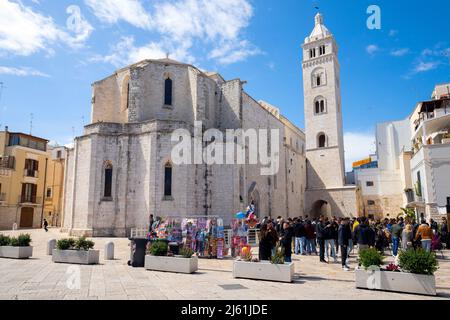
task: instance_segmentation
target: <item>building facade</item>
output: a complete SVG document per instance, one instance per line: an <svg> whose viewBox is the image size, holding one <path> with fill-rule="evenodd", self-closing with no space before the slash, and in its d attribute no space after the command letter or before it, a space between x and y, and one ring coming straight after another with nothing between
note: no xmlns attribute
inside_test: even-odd
<svg viewBox="0 0 450 320"><path fill-rule="evenodd" d="M130 234L130 229L148 226L149 215L178 217L201 216L220 216L228 226L235 213L245 209L253 201L258 216L300 216L304 211L304 191L306 184L305 136L303 132L281 115L279 109L263 101L257 101L247 94L240 79L226 81L218 73L206 73L193 66L168 59L156 60L146 60L119 70L109 77L93 84L92 107L92 123L85 127L84 135L75 139L74 149L67 153L66 166L63 230L73 235L104 236L124 236ZM193 154L188 157L192 161L181 164L175 163L172 154L175 145L184 139L173 139L174 132L181 129L187 130L189 137L197 137L198 132L207 134L210 129L216 129L225 136L228 129L243 133L235 135L233 145L246 147L244 164L205 164ZM261 174L261 170L267 164L250 164L249 158L255 156L255 146L272 146L272 135L268 135L249 145L245 143L248 130L277 130L278 134L275 138L279 146L276 152L279 170L274 174ZM199 147L207 148L210 142L203 141Z"/></svg>
<svg viewBox="0 0 450 320"><path fill-rule="evenodd" d="M42 219L44 202L43 202L45 179L48 159L47 146L47 140L22 133L10 132L6 129L0 132L0 230L10 230L15 226L18 228L40 228Z"/></svg>
<svg viewBox="0 0 450 320"><path fill-rule="evenodd" d="M356 186L346 185L341 96L340 89L340 68L338 58L338 46L333 36L324 24L322 14L317 14L315 18L315 26L310 36L306 38L303 46L303 76L306 143L307 171L307 183L305 204L307 213L313 216L325 215L332 216L357 216Z"/></svg>

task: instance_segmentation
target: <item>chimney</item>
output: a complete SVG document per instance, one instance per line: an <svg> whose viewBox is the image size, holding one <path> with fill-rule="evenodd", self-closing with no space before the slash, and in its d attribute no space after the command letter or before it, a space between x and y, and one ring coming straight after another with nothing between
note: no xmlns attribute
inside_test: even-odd
<svg viewBox="0 0 450 320"><path fill-rule="evenodd" d="M8 128L9 130L8 126L5 126L5 132L8 132Z"/></svg>

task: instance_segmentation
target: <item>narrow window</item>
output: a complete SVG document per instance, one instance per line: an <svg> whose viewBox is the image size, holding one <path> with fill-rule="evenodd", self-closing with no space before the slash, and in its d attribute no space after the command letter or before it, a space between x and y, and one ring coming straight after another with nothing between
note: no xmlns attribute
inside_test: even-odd
<svg viewBox="0 0 450 320"><path fill-rule="evenodd" d="M167 197L171 197L172 195L172 167L169 163L165 165L164 172L164 196Z"/></svg>
<svg viewBox="0 0 450 320"><path fill-rule="evenodd" d="M320 148L324 148L326 145L326 138L325 134L321 134L318 139L318 147Z"/></svg>
<svg viewBox="0 0 450 320"><path fill-rule="evenodd" d="M372 181L367 181L366 184L367 187L373 187L374 186L374 182Z"/></svg>
<svg viewBox="0 0 450 320"><path fill-rule="evenodd" d="M165 95L164 104L168 106L171 106L172 104L172 91L173 83L171 79L169 78L168 77L165 81Z"/></svg>
<svg viewBox="0 0 450 320"><path fill-rule="evenodd" d="M375 205L375 201L372 200L368 200L368 206L374 206Z"/></svg>
<svg viewBox="0 0 450 320"><path fill-rule="evenodd" d="M106 166L104 172L104 197L107 198L113 197L112 196L112 179L113 171L112 164L111 166L110 164Z"/></svg>
<svg viewBox="0 0 450 320"><path fill-rule="evenodd" d="M130 108L129 107L130 97L130 84L128 81L126 91L126 109Z"/></svg>
<svg viewBox="0 0 450 320"><path fill-rule="evenodd" d="M321 100L320 103L320 112L323 113L325 112L325 109L324 100Z"/></svg>
<svg viewBox="0 0 450 320"><path fill-rule="evenodd" d="M52 198L52 189L51 188L47 188L46 193L46 198Z"/></svg>
<svg viewBox="0 0 450 320"><path fill-rule="evenodd" d="M320 113L320 102L318 101L316 101L315 106L315 113L318 114Z"/></svg>
<svg viewBox="0 0 450 320"><path fill-rule="evenodd" d="M316 85L319 86L321 85L321 76L319 75L317 75L316 80Z"/></svg>

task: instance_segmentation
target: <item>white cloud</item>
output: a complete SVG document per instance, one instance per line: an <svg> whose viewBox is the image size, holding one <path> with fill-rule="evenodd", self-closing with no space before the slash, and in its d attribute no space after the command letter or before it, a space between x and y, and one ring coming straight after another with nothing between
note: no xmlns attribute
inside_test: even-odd
<svg viewBox="0 0 450 320"><path fill-rule="evenodd" d="M51 77L49 75L34 69L25 67L18 67L20 68L12 67L0 66L0 74L9 75L19 76L23 77L28 76Z"/></svg>
<svg viewBox="0 0 450 320"><path fill-rule="evenodd" d="M392 37L396 36L398 34L398 30L395 30L393 29L389 31L389 36Z"/></svg>
<svg viewBox="0 0 450 320"><path fill-rule="evenodd" d="M139 0L85 0L86 5L90 7L94 13L101 21L112 24L121 21L127 22L136 27L147 29L151 29L151 18L144 8Z"/></svg>
<svg viewBox="0 0 450 320"><path fill-rule="evenodd" d="M87 21L81 13L81 11L79 7L75 5L71 5L66 9L66 13L70 15L66 23L68 30L72 31L76 35L73 37L65 35L64 38L70 45L75 47L78 46L83 45L85 41L89 38L91 34L94 29L91 24Z"/></svg>
<svg viewBox="0 0 450 320"><path fill-rule="evenodd" d="M361 133L357 132L348 132L344 134L344 144L345 152L346 170L351 171L352 166L353 162L355 162L367 158L370 154L374 154L376 152L375 143L375 138L374 134L365 132Z"/></svg>
<svg viewBox="0 0 450 320"><path fill-rule="evenodd" d="M379 51L379 47L377 45L371 44L366 47L366 50L368 54L373 55L378 51Z"/></svg>
<svg viewBox="0 0 450 320"><path fill-rule="evenodd" d="M426 62L420 61L415 65L414 70L415 73L426 72L435 69L439 66L440 62L438 61L434 61Z"/></svg>
<svg viewBox="0 0 450 320"><path fill-rule="evenodd" d="M410 51L410 49L408 48L402 48L400 49L392 50L390 54L393 56L397 57L401 57L407 55Z"/></svg>
<svg viewBox="0 0 450 320"><path fill-rule="evenodd" d="M39 51L44 51L50 54L53 53L52 45L56 43L61 42L73 47L82 45L85 40L89 37L92 27L82 17L78 20L79 26L74 37L57 26L51 17L43 15L34 11L29 7L23 5L21 1L3 0L0 3L0 53L5 53L26 56L33 54Z"/></svg>
<svg viewBox="0 0 450 320"><path fill-rule="evenodd" d="M195 45L200 45L208 51L207 58L212 59L222 64L229 64L245 60L250 56L259 55L263 52L243 37L242 32L248 26L253 15L253 9L248 0L191 0L163 1L156 2L149 11L145 11L139 1L127 0L108 0L104 2L99 0L85 0L86 3L92 7L97 16L107 22L117 22L123 20L135 26L153 31L159 36L158 40L139 46L135 45L135 40L133 36L122 37L121 41L113 46L112 52L106 57L95 57L94 60L110 61L116 66L125 63L133 63L143 59L164 57L169 52L172 59L178 60L189 63L195 63L192 51ZM127 3L134 3L128 10L133 10L137 20L132 20L124 16L123 10L118 10ZM106 6L107 2L113 6ZM124 52L124 47L129 50ZM94 5L100 5L96 9Z"/></svg>

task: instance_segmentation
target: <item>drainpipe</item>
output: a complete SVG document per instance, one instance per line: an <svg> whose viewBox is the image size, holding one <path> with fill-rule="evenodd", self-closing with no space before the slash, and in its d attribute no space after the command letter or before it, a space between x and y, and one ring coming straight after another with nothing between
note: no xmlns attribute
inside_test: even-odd
<svg viewBox="0 0 450 320"><path fill-rule="evenodd" d="M45 204L46 186L47 174L48 158L46 158L45 168L44 183L42 202L41 217L40 222L40 226L41 228L43 224L43 220Z"/></svg>

